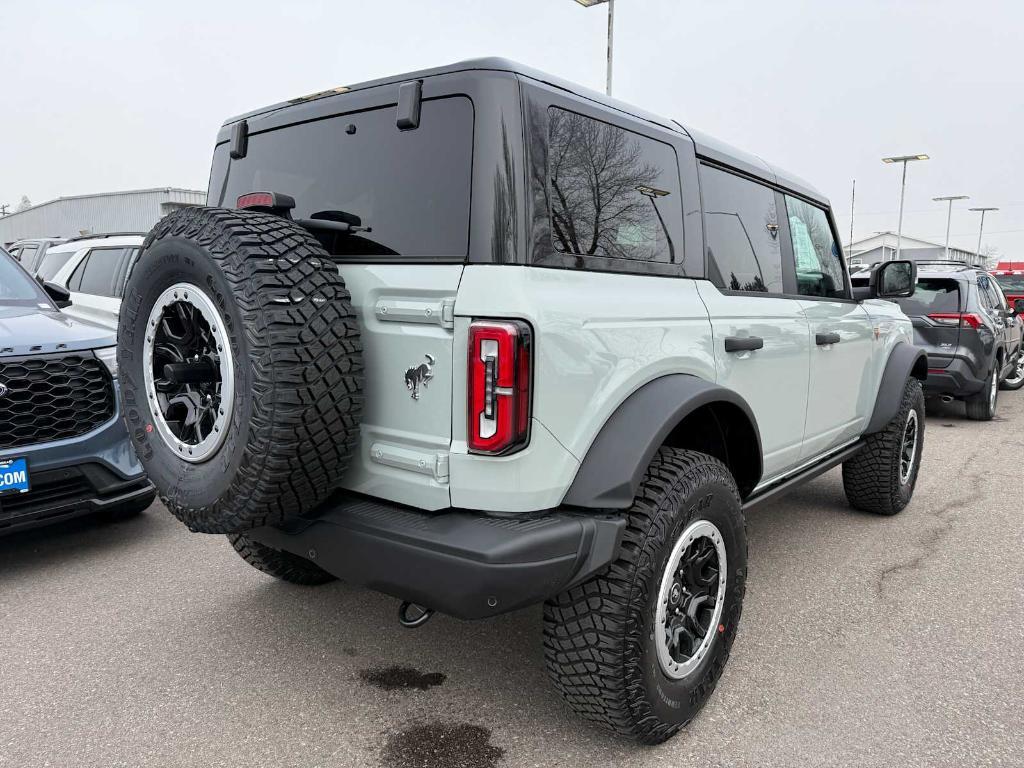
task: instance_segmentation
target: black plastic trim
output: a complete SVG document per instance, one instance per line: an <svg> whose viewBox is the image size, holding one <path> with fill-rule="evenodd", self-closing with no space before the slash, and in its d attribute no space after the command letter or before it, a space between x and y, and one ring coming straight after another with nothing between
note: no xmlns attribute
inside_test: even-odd
<svg viewBox="0 0 1024 768"><path fill-rule="evenodd" d="M924 361L925 376L919 377L923 382L927 376L927 356L925 351L919 347L900 341L894 347L887 361L879 387L873 412L864 434L871 434L881 431L897 414L907 380L920 359Z"/></svg>
<svg viewBox="0 0 1024 768"><path fill-rule="evenodd" d="M803 470L796 474L785 478L748 498L744 503L743 508L746 511L762 503L775 499L815 478L855 455L863 446L863 441L858 441L857 443L830 456L822 461Z"/></svg>
<svg viewBox="0 0 1024 768"><path fill-rule="evenodd" d="M723 402L739 408L749 421L756 437L758 463L756 477L748 487L755 486L763 468L761 464L762 450L756 419L749 405L739 394L695 376L683 374L672 374L651 381L630 395L609 418L590 447L563 502L572 506L601 509L625 509L631 505L641 480L655 453L673 430L682 420L702 406Z"/></svg>

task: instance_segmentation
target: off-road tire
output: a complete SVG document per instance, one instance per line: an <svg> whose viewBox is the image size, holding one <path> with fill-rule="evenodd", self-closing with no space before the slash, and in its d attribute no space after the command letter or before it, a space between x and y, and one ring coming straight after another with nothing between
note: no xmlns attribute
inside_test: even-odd
<svg viewBox="0 0 1024 768"><path fill-rule="evenodd" d="M197 207L179 210L162 219L149 234L127 281L118 330L118 358L121 398L133 446L167 508L194 532L237 533L259 526L277 524L311 510L328 496L355 450L362 404L362 353L356 316L340 272L316 239L301 227L281 217L249 211ZM222 445L205 461L194 463L184 460L155 429L153 409L148 401L143 366L144 336L151 311L163 290L182 282L201 287L216 307L227 338L234 374L234 402Z"/></svg>
<svg viewBox="0 0 1024 768"><path fill-rule="evenodd" d="M884 515L895 515L904 509L911 499L914 491L924 448L925 426L925 407L921 382L911 376L906 383L897 414L881 431L865 437L863 447L854 456L843 463L842 474L845 494L850 505L859 510ZM906 481L901 478L901 454L905 429L912 410L916 412L918 435L916 449Z"/></svg>
<svg viewBox="0 0 1024 768"><path fill-rule="evenodd" d="M976 394L965 398L965 412L968 419L982 421L989 421L993 419L997 408L999 387L997 385L995 399L992 396L992 379L999 377L1000 363L996 359L981 391Z"/></svg>
<svg viewBox="0 0 1024 768"><path fill-rule="evenodd" d="M273 577L295 584L310 586L320 585L335 580L335 577L322 569L309 560L288 552L277 550L252 540L241 534L234 534L227 537L234 550L251 566Z"/></svg>
<svg viewBox="0 0 1024 768"><path fill-rule="evenodd" d="M661 448L650 465L629 511L620 555L604 573L549 600L544 607L544 647L546 667L553 683L576 713L620 735L646 744L662 743L691 721L711 695L728 658L740 618L747 571L747 541L740 499L733 476L721 462L705 454L683 449ZM664 675L655 650L654 627L660 581L675 542L691 521L709 518L721 532L727 549L727 581L719 627L705 656L689 675L677 681Z"/></svg>

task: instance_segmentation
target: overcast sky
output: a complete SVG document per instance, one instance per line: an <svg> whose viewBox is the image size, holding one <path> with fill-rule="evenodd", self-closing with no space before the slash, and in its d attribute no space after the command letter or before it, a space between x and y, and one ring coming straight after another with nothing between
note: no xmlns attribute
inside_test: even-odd
<svg viewBox="0 0 1024 768"><path fill-rule="evenodd" d="M1017 0L864 0L833 2L802 0L617 0L615 96L713 134L804 177L831 197L844 240L848 239L851 180L857 179L855 237L896 228L900 169L880 163L882 156L927 152L933 159L910 166L904 233L942 241L946 208L930 198L954 193L972 196L953 213L953 243L974 249L979 215L965 211L968 204L1001 207L986 218L985 244L1024 259L1024 3ZM24 194L36 204L63 195L163 186L205 189L214 135L224 118L260 106L335 86L484 55L505 56L600 90L604 86L605 8L584 9L571 0L382 0L198 2L33 2L0 0L0 202L16 206Z"/></svg>

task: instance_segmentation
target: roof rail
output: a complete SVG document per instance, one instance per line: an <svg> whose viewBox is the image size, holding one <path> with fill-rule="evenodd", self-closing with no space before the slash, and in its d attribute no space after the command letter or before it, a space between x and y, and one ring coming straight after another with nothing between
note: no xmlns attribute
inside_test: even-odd
<svg viewBox="0 0 1024 768"><path fill-rule="evenodd" d="M68 238L67 242L72 242L91 239L98 239L131 236L136 236L145 237L149 232L111 232L109 233L105 233L81 235L69 238Z"/></svg>
<svg viewBox="0 0 1024 768"><path fill-rule="evenodd" d="M938 259L934 260L918 260L914 262L919 265L930 265L953 266L964 268L983 268L981 267L977 267L965 260L953 259Z"/></svg>

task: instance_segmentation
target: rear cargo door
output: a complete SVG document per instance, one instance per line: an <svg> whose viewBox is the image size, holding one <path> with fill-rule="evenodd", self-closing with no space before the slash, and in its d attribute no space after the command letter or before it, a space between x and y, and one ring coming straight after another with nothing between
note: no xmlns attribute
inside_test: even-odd
<svg viewBox="0 0 1024 768"><path fill-rule="evenodd" d="M959 316L967 296L961 296L961 282L951 278L919 278L914 296L896 301L913 323L915 344L924 348L928 356L929 368L947 368L958 348L961 321Z"/></svg>
<svg viewBox="0 0 1024 768"><path fill-rule="evenodd" d="M448 457L451 442L454 303L468 250L474 117L472 101L463 95L423 100L417 128L401 130L396 125L396 105L367 106L365 94L352 93L339 99L353 110L330 117L259 132L259 122L252 122L245 157L228 161L229 144L217 146L210 190L211 201L231 208L239 196L254 191L273 191L294 197L293 218L339 222L354 227L349 233L327 228L312 230L340 267L359 317L365 370L364 406L359 451L342 481L345 488L432 510L449 506Z"/></svg>

